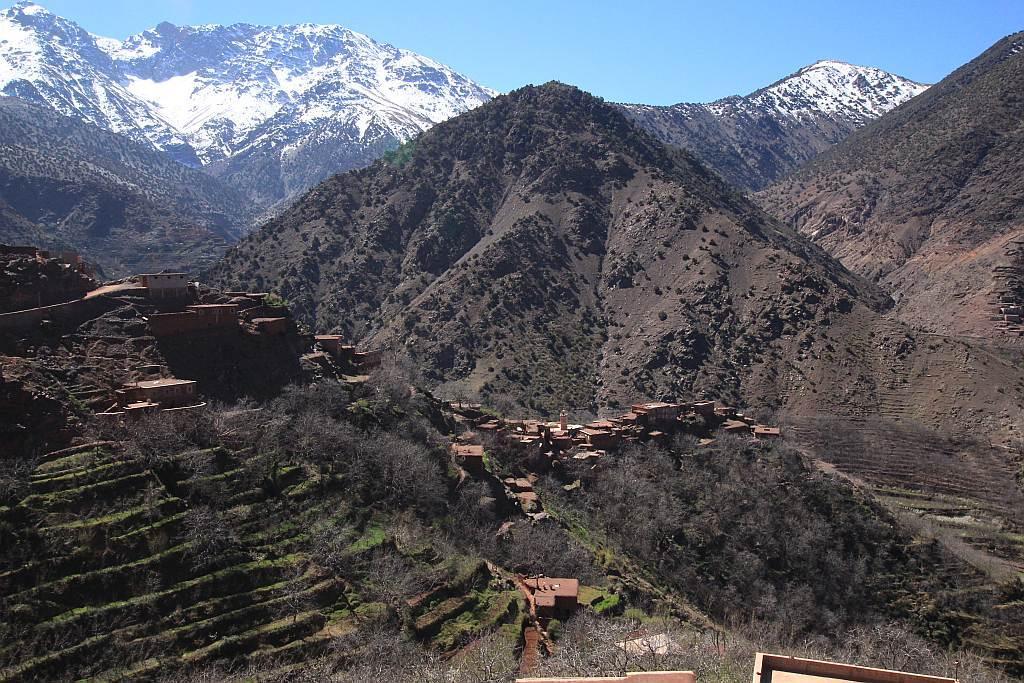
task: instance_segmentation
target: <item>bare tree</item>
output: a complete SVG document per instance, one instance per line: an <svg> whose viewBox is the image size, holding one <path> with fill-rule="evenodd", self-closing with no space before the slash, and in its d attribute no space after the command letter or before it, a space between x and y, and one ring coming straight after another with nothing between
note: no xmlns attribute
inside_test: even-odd
<svg viewBox="0 0 1024 683"><path fill-rule="evenodd" d="M190 542L186 553L197 570L208 570L221 564L226 560L226 554L238 545L238 540L233 531L223 518L222 514L207 506L190 508L184 515L184 540Z"/></svg>

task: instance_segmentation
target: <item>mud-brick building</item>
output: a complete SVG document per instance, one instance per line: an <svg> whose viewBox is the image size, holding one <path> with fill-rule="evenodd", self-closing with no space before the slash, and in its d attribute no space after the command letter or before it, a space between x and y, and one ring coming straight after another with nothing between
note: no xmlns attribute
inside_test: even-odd
<svg viewBox="0 0 1024 683"><path fill-rule="evenodd" d="M175 299L187 297L188 291L188 273L148 273L138 275L139 282L147 289L148 296L152 299Z"/></svg>
<svg viewBox="0 0 1024 683"><path fill-rule="evenodd" d="M781 428L765 425L758 424L753 426L753 434L756 438L764 440L773 440L780 439L782 436Z"/></svg>
<svg viewBox="0 0 1024 683"><path fill-rule="evenodd" d="M579 433L587 445L596 450L608 450L613 449L619 444L619 436L613 431L608 429L596 428L589 426L580 430Z"/></svg>
<svg viewBox="0 0 1024 683"><path fill-rule="evenodd" d="M451 446L452 453L457 463L461 465L467 472L478 475L483 474L485 470L484 463L484 449L482 445L474 444L457 444Z"/></svg>
<svg viewBox="0 0 1024 683"><path fill-rule="evenodd" d="M169 336L215 330L229 330L238 328L238 304L198 304L187 306L184 312L152 314L148 319L150 329L155 337Z"/></svg>
<svg viewBox="0 0 1024 683"><path fill-rule="evenodd" d="M681 405L663 402L648 402L644 403L634 404L631 408L631 412L641 417L649 424L664 424L674 422L680 414Z"/></svg>
<svg viewBox="0 0 1024 683"><path fill-rule="evenodd" d="M153 379L126 384L122 389L117 390L118 403L123 406L134 404L155 404L165 409L193 405L198 401L198 389L196 381L173 378Z"/></svg>
<svg viewBox="0 0 1024 683"><path fill-rule="evenodd" d="M536 615L540 618L566 618L578 609L579 583L578 579L567 578L534 577L525 579L523 582L532 595L536 610Z"/></svg>
<svg viewBox="0 0 1024 683"><path fill-rule="evenodd" d="M289 328L290 323L290 319L286 317L260 317L254 318L250 321L254 329L260 334L271 336L286 334Z"/></svg>

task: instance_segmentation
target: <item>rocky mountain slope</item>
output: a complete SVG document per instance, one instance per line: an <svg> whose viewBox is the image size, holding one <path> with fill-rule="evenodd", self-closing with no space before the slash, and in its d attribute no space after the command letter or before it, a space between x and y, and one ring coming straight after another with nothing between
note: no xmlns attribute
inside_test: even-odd
<svg viewBox="0 0 1024 683"><path fill-rule="evenodd" d="M197 166L234 158L216 169L265 206L298 192L331 174L359 166L437 122L481 104L494 94L445 66L420 55L384 44L339 26L300 25L273 27L247 25L180 27L166 23L122 41L94 36L78 25L27 1L0 12L0 92L16 95L163 150L185 164Z"/></svg>
<svg viewBox="0 0 1024 683"><path fill-rule="evenodd" d="M664 142L687 149L733 185L745 191L756 191L780 179L862 126L924 91L927 86L879 69L826 60L815 63L773 84L746 96L733 96L706 104L682 103L665 107L636 104L620 105L629 117Z"/></svg>
<svg viewBox="0 0 1024 683"><path fill-rule="evenodd" d="M1024 33L1010 35L921 95L859 131L795 175L762 193L764 206L827 249L851 269L876 280L892 292L903 320L927 330L986 337L999 334L991 318L998 296L994 270L1011 263L1007 253L1024 234L1024 214L1021 160L1024 156L1024 137L1020 123L1024 116Z"/></svg>
<svg viewBox="0 0 1024 683"><path fill-rule="evenodd" d="M203 173L178 164L159 151L14 97L0 97L0 241L76 249L110 276L172 268L200 268L212 262L246 228L254 213L242 194Z"/></svg>
<svg viewBox="0 0 1024 683"><path fill-rule="evenodd" d="M232 250L209 275L219 284L277 291L310 323L409 354L432 382L455 394L506 397L533 408L552 412L565 405L594 411L625 406L641 398L682 398L704 394L756 406L773 406L814 414L826 407L858 416L878 412L881 393L898 391L906 417L939 419L939 405L907 393L904 377L942 359L951 366L946 377L974 387L982 375L1012 377L1010 394L1000 397L992 387L978 386L979 403L962 402L963 419L980 419L984 402L1021 405L1020 371L970 354L962 367L953 348L907 338L898 326L882 327L887 298L792 231L759 211L685 153L671 150L630 124L617 109L570 87L551 84L519 90L432 129L388 160L329 180Z"/></svg>

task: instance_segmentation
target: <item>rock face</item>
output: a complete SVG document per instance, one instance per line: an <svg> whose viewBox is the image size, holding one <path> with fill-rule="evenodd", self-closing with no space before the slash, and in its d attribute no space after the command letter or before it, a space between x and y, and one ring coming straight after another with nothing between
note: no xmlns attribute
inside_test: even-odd
<svg viewBox="0 0 1024 683"><path fill-rule="evenodd" d="M746 96L733 96L707 104L684 103L663 107L635 104L620 105L629 117L664 142L687 149L733 185L745 191L759 190L790 173L858 128L924 91L927 86L878 69L825 60L815 63L773 84Z"/></svg>
<svg viewBox="0 0 1024 683"><path fill-rule="evenodd" d="M366 164L382 153L436 123L485 102L493 93L445 66L420 55L383 44L339 26L300 25L271 27L250 25L179 27L166 22L122 42L92 35L79 26L27 1L0 12L0 90L163 150L182 163L195 166L222 162L211 169L234 182L264 207L286 198L335 173Z"/></svg>
<svg viewBox="0 0 1024 683"><path fill-rule="evenodd" d="M985 337L1000 334L991 318L999 286L993 278L998 269L1010 264L1014 241L1024 237L1023 166L1024 142L1019 122L1024 118L1024 33L1008 36L920 96L864 128L790 178L763 192L759 198L767 209L822 245L851 269L881 283L896 298L899 316L912 324L933 331Z"/></svg>
<svg viewBox="0 0 1024 683"><path fill-rule="evenodd" d="M112 278L134 272L200 268L211 263L247 227L254 211L240 193L203 173L178 164L152 148L13 97L0 97L0 242L38 245L49 248L73 248Z"/></svg>

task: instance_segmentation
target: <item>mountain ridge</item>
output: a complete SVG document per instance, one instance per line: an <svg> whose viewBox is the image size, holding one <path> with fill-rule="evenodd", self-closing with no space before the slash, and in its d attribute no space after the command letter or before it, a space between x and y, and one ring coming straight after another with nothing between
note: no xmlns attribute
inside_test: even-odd
<svg viewBox="0 0 1024 683"><path fill-rule="evenodd" d="M226 247L248 228L253 209L239 192L197 170L191 169L146 146L15 97L0 97L0 208L0 241L76 250L111 278L138 272L200 268L216 259Z"/></svg>
<svg viewBox="0 0 1024 683"><path fill-rule="evenodd" d="M664 142L689 149L731 183L744 191L758 190L791 172L859 127L924 91L927 86L873 67L865 67L834 60L820 60L745 96L734 95L704 104L682 103L666 106L620 104L628 116Z"/></svg>
<svg viewBox="0 0 1024 683"><path fill-rule="evenodd" d="M494 94L440 63L336 25L298 24L272 28L247 24L178 27L167 22L122 41L97 36L29 1L0 12L0 92L19 96L160 149L186 165L205 166L237 157L222 174L266 208L330 175L365 163L368 154L375 156L444 119L484 102ZM297 150L315 159L293 177L286 158ZM271 192L260 191L269 167L274 175L266 180Z"/></svg>
<svg viewBox="0 0 1024 683"><path fill-rule="evenodd" d="M597 413L622 409L643 398L686 400L707 396L748 406L810 415L826 409L863 418L900 405L899 415L934 424L947 418L949 407L942 401L920 402L921 373L966 385L977 398L960 402L958 421L984 420L986 402L1007 403L994 387L1018 382L1014 370L982 353L967 352L946 341L927 344L885 317L892 301L873 284L852 274L808 240L768 216L684 151L667 147L628 121L617 108L569 86L554 83L520 89L431 129L390 158L322 183L258 232L245 237L206 277L225 289L273 290L290 302L297 316L316 330L338 332L359 343L405 355L443 395L475 396L553 415L566 406ZM1003 424L993 415L993 432Z"/></svg>
<svg viewBox="0 0 1024 683"><path fill-rule="evenodd" d="M1019 158L1024 149L1019 123L1024 111L1017 94L1024 85L1024 32L1005 37L919 97L864 127L787 179L761 192L758 198L768 210L820 243L853 270L881 282L899 301L899 315L912 324L932 331L988 338L998 336L992 320L996 268L1013 268L1007 253L1014 241L1024 237L1024 214L1020 206Z"/></svg>

